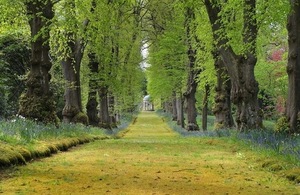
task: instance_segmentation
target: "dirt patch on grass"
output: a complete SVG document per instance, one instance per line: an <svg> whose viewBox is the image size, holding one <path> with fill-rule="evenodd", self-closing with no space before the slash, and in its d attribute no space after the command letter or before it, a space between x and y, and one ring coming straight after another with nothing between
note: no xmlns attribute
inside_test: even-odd
<svg viewBox="0 0 300 195"><path fill-rule="evenodd" d="M250 151L245 151L221 139L201 138L182 138L168 128L167 124L163 123L161 119L151 112L146 112L141 114L135 124L128 127L130 130L120 139L98 141L91 143L67 153L59 153L50 158L43 159L37 162L23 166L9 172L10 176L0 182L0 192L7 194L133 194L240 194L300 194L299 186L293 184L283 177L261 168L261 164L257 162L258 156Z"/></svg>

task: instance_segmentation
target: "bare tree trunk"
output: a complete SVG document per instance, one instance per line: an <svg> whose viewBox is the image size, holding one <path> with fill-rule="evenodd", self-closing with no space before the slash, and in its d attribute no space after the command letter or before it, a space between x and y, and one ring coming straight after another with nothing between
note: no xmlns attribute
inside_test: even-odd
<svg viewBox="0 0 300 195"><path fill-rule="evenodd" d="M62 113L64 122L69 123L71 122L78 123L88 124L88 119L87 115L83 113L81 95L80 69L85 47L84 41L80 38L77 40L72 40L73 35L69 33L69 40L68 45L71 51L69 55L61 62L63 71L64 77L66 81L65 94L64 96L65 100L65 105ZM87 19L83 23L83 27L86 28L89 22Z"/></svg>
<svg viewBox="0 0 300 195"><path fill-rule="evenodd" d="M115 109L115 98L114 96L110 91L108 97L109 104L109 108L110 122L112 128L116 128L117 126L116 116Z"/></svg>
<svg viewBox="0 0 300 195"><path fill-rule="evenodd" d="M66 123L75 122L74 120L75 116L81 112L82 112L82 110L79 103L78 91L78 87L77 78L76 74L78 74L74 68L73 60L70 58L62 62L62 66L64 77L66 81L65 92L64 97L65 101L65 105L63 111L63 121Z"/></svg>
<svg viewBox="0 0 300 195"><path fill-rule="evenodd" d="M88 101L86 106L87 114L89 120L89 124L94 126L98 126L99 124L98 112L97 105L98 107L97 97L98 83L97 79L98 69L99 64L97 60L96 59L95 53L89 53L89 65L90 73L89 88Z"/></svg>
<svg viewBox="0 0 300 195"><path fill-rule="evenodd" d="M194 13L192 9L193 8L188 7L186 11L186 20L185 22L188 47L188 51L187 52L189 61L188 64L188 72L187 91L184 95L186 99L187 105L187 125L186 129L190 131L195 131L199 130L199 128L196 119L197 115L196 104L196 97L195 97L197 86L198 85L196 80L200 71L195 70L196 57L196 53L197 53L195 49L193 49L192 38L192 34L191 30L192 26L191 26L192 21L195 17Z"/></svg>
<svg viewBox="0 0 300 195"><path fill-rule="evenodd" d="M262 114L258 105L258 85L254 75L254 68L257 60L256 55L256 41L258 29L255 17L256 11L256 0L245 0L244 3L244 44L247 45L247 49L243 55L236 55L231 47L227 46L229 41L226 36L221 36L218 31L223 30L221 23L221 6L216 1L204 0L211 23L212 29L214 33L214 39L217 40L217 47L228 71L232 83L231 96L233 102L237 107L236 119L237 127L240 131L251 129L257 129L262 128Z"/></svg>
<svg viewBox="0 0 300 195"><path fill-rule="evenodd" d="M291 1L291 11L288 17L288 22L287 26L288 34L289 50L287 70L288 76L288 94L287 103L286 116L290 130L290 133L300 133L300 0Z"/></svg>
<svg viewBox="0 0 300 195"><path fill-rule="evenodd" d="M100 108L99 117L99 123L100 127L107 129L111 129L111 122L109 112L108 95L108 88L107 86L104 86L100 87L98 94L99 93Z"/></svg>
<svg viewBox="0 0 300 195"><path fill-rule="evenodd" d="M215 129L219 129L230 128L234 126L234 123L232 115L230 94L231 92L231 82L228 75L226 68L221 58L216 54L214 54L215 62L215 68L217 75L217 84L215 88L216 93L215 100L215 105L213 110L215 117L215 123L214 127Z"/></svg>
<svg viewBox="0 0 300 195"><path fill-rule="evenodd" d="M50 89L50 82L51 76L49 72L52 66L51 59L50 61L49 54L50 48L49 43L50 33L49 35L51 20L54 16L53 7L53 3L49 0L44 1L46 2L34 1L30 1L26 3L27 16L28 15L32 41L31 42L31 60L30 71L26 83L27 90L20 98L20 105L19 114L27 118L34 119L46 123L58 123L58 119L56 115L56 109L54 101L53 93ZM42 29L44 31L41 33Z"/></svg>
<svg viewBox="0 0 300 195"><path fill-rule="evenodd" d="M180 96L176 98L176 102L177 116L177 124L183 128L184 128L185 125L184 120L183 104L183 99L180 93Z"/></svg>
<svg viewBox="0 0 300 195"><path fill-rule="evenodd" d="M176 92L173 92L172 107L172 119L173 121L177 121L178 116L177 115L176 100Z"/></svg>
<svg viewBox="0 0 300 195"><path fill-rule="evenodd" d="M202 127L203 131L206 131L207 129L207 125L208 109L208 101L210 90L210 88L208 84L206 84L205 87L205 92L203 100L202 118Z"/></svg>
<svg viewBox="0 0 300 195"><path fill-rule="evenodd" d="M196 104L196 98L195 96L197 84L194 81L191 86L191 90L187 93L184 94L186 100L187 106L187 125L186 129L190 131L195 131L199 130L199 128L196 119L197 115Z"/></svg>
<svg viewBox="0 0 300 195"><path fill-rule="evenodd" d="M71 39L69 45L72 54L66 58L61 62L63 71L64 77L66 81L65 94L64 99L65 97L65 105L63 111L63 121L67 123L73 122L87 124L88 120L87 116L83 112L82 108L81 95L80 72L80 67L83 54L83 50L84 46L82 42L78 40L74 43Z"/></svg>

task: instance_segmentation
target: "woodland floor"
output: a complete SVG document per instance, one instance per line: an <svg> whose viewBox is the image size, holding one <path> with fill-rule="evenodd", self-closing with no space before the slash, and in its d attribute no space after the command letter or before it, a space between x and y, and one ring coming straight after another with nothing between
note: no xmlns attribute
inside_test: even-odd
<svg viewBox="0 0 300 195"><path fill-rule="evenodd" d="M103 194L152 194L229 194L300 194L300 186L292 183L280 176L261 168L260 163L263 157L258 154L235 145L228 140L217 138L184 138L171 131L165 122L153 112L142 112L138 117L136 122L128 127L128 132L123 138L98 141L74 148L67 152L59 153L49 158L36 161L25 166L19 166L1 173L0 194Z"/></svg>

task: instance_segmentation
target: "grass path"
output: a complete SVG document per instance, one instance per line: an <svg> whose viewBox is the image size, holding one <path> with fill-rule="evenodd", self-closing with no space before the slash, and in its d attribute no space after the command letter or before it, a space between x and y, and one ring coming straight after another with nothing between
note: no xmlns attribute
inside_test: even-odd
<svg viewBox="0 0 300 195"><path fill-rule="evenodd" d="M286 194L300 194L300 188L284 179L277 176L260 168L259 163L260 157L253 153L222 139L204 138L182 138L170 130L166 124L153 112L144 112L139 115L135 124L129 126L129 132L121 139L96 141L73 149L68 152L56 154L50 158L40 160L24 166L9 170L2 174L0 185L0 194L110 194L131 194L135 195L144 194L181 194Z"/></svg>

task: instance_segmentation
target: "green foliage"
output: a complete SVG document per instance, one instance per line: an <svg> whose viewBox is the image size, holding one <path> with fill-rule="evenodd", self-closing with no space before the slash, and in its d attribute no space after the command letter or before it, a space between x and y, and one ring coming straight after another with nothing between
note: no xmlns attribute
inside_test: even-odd
<svg viewBox="0 0 300 195"><path fill-rule="evenodd" d="M277 132L288 133L290 129L288 121L286 117L284 116L278 119L276 124L275 127L275 131Z"/></svg>
<svg viewBox="0 0 300 195"><path fill-rule="evenodd" d="M131 2L127 1L122 3L118 2L101 2L97 1L94 12L98 14L93 14L90 19L90 24L87 30L87 39L90 40L89 45L89 51L95 53L99 62L99 72L96 78L98 82L99 86L109 86L109 92L116 97L116 101L115 112L121 112L124 110L131 110L136 108L142 97L142 90L144 77L144 73L140 67L142 59L140 51L142 39L141 34L141 6L140 1Z"/></svg>
<svg viewBox="0 0 300 195"><path fill-rule="evenodd" d="M164 18L165 21L160 21L165 24L163 34L157 36L155 42L150 49L149 62L152 65L147 69L148 87L148 93L155 99L160 99L167 100L171 98L174 91L180 93L183 91L184 86L186 78L187 51L187 47L185 43L186 37L185 38L184 19L184 14L182 9L183 8L176 4L174 2L168 9L172 9L172 5L176 11L177 15L168 16L171 18Z"/></svg>
<svg viewBox="0 0 300 195"><path fill-rule="evenodd" d="M0 20L0 35L8 35L21 34L29 36L30 32L28 23L25 11L24 3L24 0L1 0L0 5L0 11L1 15Z"/></svg>
<svg viewBox="0 0 300 195"><path fill-rule="evenodd" d="M1 116L7 117L13 115L17 114L19 104L18 103L18 98L24 89L24 82L21 80L27 68L26 68L29 62L30 51L28 42L27 38L20 34L0 34L0 81L1 101L2 107L1 105L2 111Z"/></svg>
<svg viewBox="0 0 300 195"><path fill-rule="evenodd" d="M290 133L290 127L288 118L285 116L281 116L283 117L280 117L277 121L275 125L275 131L278 132L288 134ZM300 114L298 114L297 121L297 127L299 130L300 126Z"/></svg>

